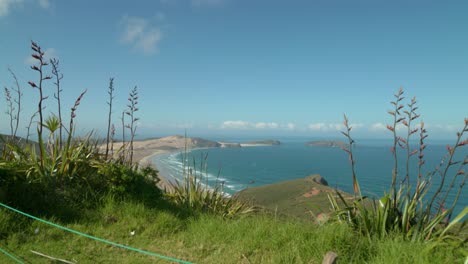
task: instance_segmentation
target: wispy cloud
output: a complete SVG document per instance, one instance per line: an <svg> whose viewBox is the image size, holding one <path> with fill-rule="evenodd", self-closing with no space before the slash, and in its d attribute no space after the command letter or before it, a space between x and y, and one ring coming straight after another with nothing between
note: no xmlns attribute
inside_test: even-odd
<svg viewBox="0 0 468 264"><path fill-rule="evenodd" d="M235 120L237 121L225 121L221 124L221 128L224 129L277 129L281 127L279 123L273 122L251 122L239 120Z"/></svg>
<svg viewBox="0 0 468 264"><path fill-rule="evenodd" d="M0 0L0 17L7 16L12 8L14 6L19 4L23 2L23 0Z"/></svg>
<svg viewBox="0 0 468 264"><path fill-rule="evenodd" d="M289 123L286 125L287 129L291 130L295 130L296 129L296 125L293 123Z"/></svg>
<svg viewBox="0 0 468 264"><path fill-rule="evenodd" d="M255 124L254 123L254 127L258 129L267 129L265 128L271 129L275 129L279 127L279 125L277 123L273 122L267 123L263 122L259 122Z"/></svg>
<svg viewBox="0 0 468 264"><path fill-rule="evenodd" d="M44 9L49 9L51 5L49 0L38 0L40 6Z"/></svg>
<svg viewBox="0 0 468 264"><path fill-rule="evenodd" d="M249 122L245 121L238 120L236 121L224 121L221 126L221 128L225 129L226 128L240 129L244 129L249 128L250 124Z"/></svg>
<svg viewBox="0 0 468 264"><path fill-rule="evenodd" d="M375 123L371 125L369 129L372 131L378 132L379 131L385 131L386 129L386 125L382 123L378 122L379 123Z"/></svg>
<svg viewBox="0 0 468 264"><path fill-rule="evenodd" d="M57 52L54 48L48 48L48 49L44 51L44 57L45 61L48 61L53 58L59 58ZM38 61L30 56L29 56L24 60L25 64L30 65L38 63L36 62Z"/></svg>
<svg viewBox="0 0 468 264"><path fill-rule="evenodd" d="M338 131L343 129L345 127L340 123L314 123L308 125L309 130L314 131L321 131L325 132L332 131Z"/></svg>
<svg viewBox="0 0 468 264"><path fill-rule="evenodd" d="M372 124L369 128L370 131L373 132L389 131L386 124L379 122ZM396 131L401 131L405 129L407 129L407 127L400 123L396 125ZM411 126L414 127L419 127L419 125L414 125L416 126Z"/></svg>
<svg viewBox="0 0 468 264"><path fill-rule="evenodd" d="M123 16L123 31L121 35L121 42L125 44L131 45L136 50L148 55L158 52L158 46L163 37L163 33L160 27L151 24L149 19L146 19L141 17L137 17ZM156 13L156 19L160 20L164 19L163 13Z"/></svg>
<svg viewBox="0 0 468 264"><path fill-rule="evenodd" d="M191 0L192 6L200 7L205 6L211 7L215 6L219 6L224 4L228 1L226 0Z"/></svg>
<svg viewBox="0 0 468 264"><path fill-rule="evenodd" d="M0 17L4 17L8 15L11 11L11 10L17 6L19 6L26 2L23 0L0 0ZM50 0L38 0L36 1L32 1L28 3L34 3L34 2L38 3L41 8L45 9L49 9L51 6Z"/></svg>

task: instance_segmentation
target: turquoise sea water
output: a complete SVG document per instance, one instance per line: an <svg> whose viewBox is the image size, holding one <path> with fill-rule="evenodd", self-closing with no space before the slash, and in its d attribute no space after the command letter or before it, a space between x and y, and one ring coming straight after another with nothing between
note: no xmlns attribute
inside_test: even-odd
<svg viewBox="0 0 468 264"><path fill-rule="evenodd" d="M208 179L207 184L212 187L218 182L223 183L225 193L233 194L243 189L307 176L313 174L320 174L328 181L329 185L348 192L352 192L352 184L350 164L346 153L339 148L319 147L309 147L304 145L305 139L282 139L280 146L267 146L235 148L215 148L194 150L189 153L189 160L192 165L194 160L198 165L203 155L208 154ZM393 158L390 151L391 141L375 140L359 140L354 150L356 165L356 171L361 188L365 194L376 197L380 196L390 187L393 164ZM178 152L166 155L156 156L153 160L161 174L181 180L182 176L182 165L183 153ZM429 143L425 151L425 163L423 173L426 174L432 171L440 164L441 160L447 153L444 142ZM464 207L468 205L468 188L465 186L461 194L456 211L460 211ZM416 183L417 167L417 157L413 156L411 160L411 182ZM406 165L405 153L401 152L399 163L400 178L404 177ZM460 148L455 160L460 160L468 154L468 147ZM448 173L448 181L456 172L459 166L455 165ZM433 178L434 187L439 185L441 177L436 174ZM455 183L455 189L461 184L461 176ZM455 190L448 198L449 203L455 196ZM233 139L232 142L246 141ZM450 181L445 184L448 187ZM442 168L446 167L444 162Z"/></svg>

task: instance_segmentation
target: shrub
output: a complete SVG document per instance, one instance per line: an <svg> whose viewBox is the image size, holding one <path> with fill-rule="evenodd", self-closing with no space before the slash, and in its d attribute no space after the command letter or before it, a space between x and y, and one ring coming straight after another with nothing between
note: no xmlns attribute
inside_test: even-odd
<svg viewBox="0 0 468 264"><path fill-rule="evenodd" d="M45 73L49 63L45 61L44 53L38 43L32 42L31 46L36 64L30 68L39 74L38 82L29 81L29 85L39 91L38 106L37 112L32 115L28 128L28 139L25 141L15 136L19 116L21 92L16 76L10 71L17 84L17 88L12 90L17 94L15 99L9 90L5 90L8 104L8 114L10 118L12 136L2 137L2 154L0 160L0 201L32 213L47 214L70 216L70 211L77 215L82 210L93 206L109 193L115 197L123 198L128 197L140 199L156 199L161 196L156 184L159 181L157 171L149 167L140 169L130 161L109 159L100 152L97 141L93 139L93 132L82 138L75 137L75 120L79 106L85 95L86 90L78 96L70 110L69 124L66 128L62 122L61 96L62 89L59 82L63 77L58 67L59 63L56 59L49 60L52 67L52 73L55 78L56 91L54 95L58 103L58 117L52 113L48 118L44 114L45 103L47 98L44 82L52 78ZM137 118L132 115L136 110L137 98L136 87L133 91L130 111L132 119L131 128L132 142L135 134ZM29 142L29 129L35 120L36 114L38 114L37 126L38 142Z"/></svg>
<svg viewBox="0 0 468 264"><path fill-rule="evenodd" d="M210 189L207 185L202 184L207 181L207 154L201 157L198 171L195 159L193 159L193 164L191 167L188 161L187 146L183 158L183 182L176 181L175 183L171 183L171 187L172 191L168 193L168 197L177 205L192 213L199 213L204 212L216 214L228 218L250 213L254 211L254 208L250 206L245 202L241 202L235 197L228 197L223 191L223 184L217 181L216 187Z"/></svg>
<svg viewBox="0 0 468 264"><path fill-rule="evenodd" d="M422 170L424 163L424 150L427 146L424 142L427 132L422 121L419 127L413 127L411 122L418 118L415 98L407 105L409 109L405 111L405 106L401 103L404 98L402 88L395 96L396 100L390 103L396 108L388 113L393 117L393 124L386 127L393 133L393 145L391 149L394 159L394 165L392 173L392 181L389 192L376 201L362 195L356 175L354 171L355 161L353 154L354 141L351 136L351 128L345 115L344 120L345 131L343 133L348 139L349 145L343 150L348 153L351 164L355 199L352 203L347 201L337 192L338 197L343 203L345 207L340 207L335 196L329 196L330 201L338 220L349 224L364 234L370 236L386 237L389 233L396 232L403 233L404 237L413 241L429 240L446 241L457 241L461 243L466 243L461 238L453 236L449 233L468 213L468 206L454 218L451 219L453 211L458 201L468 174L462 168L468 163L466 155L462 161L455 161L455 151L467 144L467 140L462 140L464 133L468 131L468 120L465 118L465 125L461 131L457 133L457 140L453 146L447 146L446 166L437 168L433 172L423 175ZM404 179L399 181L398 172L398 147L405 149L406 167ZM410 183L411 177L409 166L412 157L418 155L418 170L417 181L414 192ZM441 180L432 197L427 197L429 189L434 182L433 175L439 175ZM411 151L410 137L419 131L419 147ZM450 191L456 191L456 196L450 207L443 207ZM401 124L408 129L405 138L398 136L395 128ZM459 165L454 176L448 175L449 168ZM454 189L454 185L457 179L461 180L458 189ZM434 201L438 201L439 206L434 205ZM449 180L450 186L445 185Z"/></svg>
<svg viewBox="0 0 468 264"><path fill-rule="evenodd" d="M407 108L402 104L404 91L400 89L392 103L394 110L388 112L393 118L393 124L386 127L393 135L393 145L390 150L394 158L394 165L392 173L392 180L389 192L377 200L370 199L362 195L356 174L354 170L355 163L353 152L354 141L351 136L351 128L345 115L344 120L345 131L341 133L348 139L348 146L343 149L348 154L351 165L355 199L351 202L347 201L337 191L338 199L342 201L344 206L339 205L335 196L328 195L338 221L345 222L364 234L370 236L386 237L392 233L400 233L407 239L414 241L433 240L439 242L454 243L460 245L466 243L461 237L452 235L456 226L468 215L468 206L463 209L457 216L452 219L452 214L468 175L463 169L468 162L467 155L463 160L455 161L455 154L458 149L464 147L468 142L467 140L462 140L464 133L468 131L468 119L465 119L465 124L462 130L458 132L455 144L447 147L447 155L441 164L446 164L425 175L421 174L424 163L424 150L426 146L424 141L428 134L422 121L418 127L412 126L413 121L418 119L420 115L416 113L416 98L412 99ZM417 182L414 191L410 183L411 177L409 165L413 156L417 156L418 168ZM404 150L406 162L405 167L405 174L401 181L398 172L399 165L397 147ZM419 132L419 148L411 150L410 137ZM449 207L444 207L449 193L454 191L456 192L455 198ZM397 136L397 128L400 124L406 127L406 137ZM436 188L434 194L430 197L426 197L432 184ZM454 175L448 175L449 168L459 166ZM440 176L440 184L436 185L433 176ZM454 188L457 178L460 182L459 188ZM434 206L435 200L439 206Z"/></svg>

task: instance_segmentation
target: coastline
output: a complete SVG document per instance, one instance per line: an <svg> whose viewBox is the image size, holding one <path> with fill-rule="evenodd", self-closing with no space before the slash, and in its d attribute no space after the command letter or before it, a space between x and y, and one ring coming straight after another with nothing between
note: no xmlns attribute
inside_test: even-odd
<svg viewBox="0 0 468 264"><path fill-rule="evenodd" d="M154 158L158 156L171 154L180 151L180 149L174 150L155 149L152 154L145 156L138 161L138 162L139 167L144 167L149 166L158 171L158 177L160 180L157 185L163 190L167 191L171 191L172 189L172 184L174 184L176 179L170 176L159 170L155 163L151 160Z"/></svg>
<svg viewBox="0 0 468 264"><path fill-rule="evenodd" d="M182 153L185 149L174 149L170 150L164 149L153 149L153 153L143 157L137 161L139 166L142 167L149 166L157 170L158 170L158 177L161 181L157 185L162 189L168 191L172 191L172 185L175 184L178 179L164 172L164 170L160 170L152 159L158 156L174 154L175 153ZM199 147L187 149L187 154L191 152L196 150L216 148L217 147ZM135 151L138 152L138 150Z"/></svg>
<svg viewBox="0 0 468 264"><path fill-rule="evenodd" d="M181 153L185 152L189 153L193 151L202 149L221 148L226 147L222 144L234 144L240 147L259 147L274 146L275 144L279 144L279 141L271 141L274 143L269 143L269 141L264 141L241 143L228 143L208 140L200 138L193 138L181 136L170 136L166 137L134 141L133 156L133 160L141 167L150 166L158 171L158 176L160 180L158 184L159 187L168 191L172 191L172 185L179 179L167 173L164 169L160 170L157 165L153 160L156 156L167 155L179 152ZM115 142L113 146L115 150L121 148L123 144L122 142ZM105 145L100 145L101 150L105 150Z"/></svg>

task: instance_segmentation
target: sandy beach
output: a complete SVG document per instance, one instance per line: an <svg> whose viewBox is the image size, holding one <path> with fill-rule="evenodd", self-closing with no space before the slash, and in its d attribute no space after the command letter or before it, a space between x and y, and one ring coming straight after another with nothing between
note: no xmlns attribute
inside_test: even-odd
<svg viewBox="0 0 468 264"><path fill-rule="evenodd" d="M147 166L151 166L157 169L151 159L156 156L187 150L192 150L197 148L215 147L219 146L218 142L205 140L197 138L186 138L182 136L169 136L167 137L135 141L133 144L134 149L133 154L133 160L138 163L141 167ZM171 190L171 182L173 182L168 175L164 175L159 172L158 175L161 180L158 185L161 189ZM119 149L123 146L121 142L115 142L113 146L114 151ZM101 150L105 150L105 145L101 145Z"/></svg>
<svg viewBox="0 0 468 264"><path fill-rule="evenodd" d="M141 167L147 166L151 166L157 169L155 165L151 160L155 156L184 151L186 149L189 151L195 149L219 147L225 147L226 144L231 145L235 145L239 147L271 146L271 144L265 144L264 142L234 143L228 143L212 141L199 138L188 138L181 136L169 136L165 137L143 140L134 141L133 145L134 149L133 154L133 161L138 163ZM160 179L159 187L163 189L170 190L172 185L170 183L175 181L170 176L164 175L159 172L158 175ZM115 142L112 149L117 150L122 147L122 142ZM104 151L106 146L101 144L101 150Z"/></svg>

